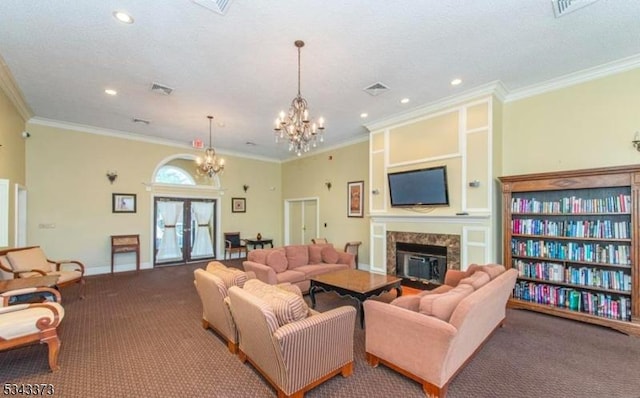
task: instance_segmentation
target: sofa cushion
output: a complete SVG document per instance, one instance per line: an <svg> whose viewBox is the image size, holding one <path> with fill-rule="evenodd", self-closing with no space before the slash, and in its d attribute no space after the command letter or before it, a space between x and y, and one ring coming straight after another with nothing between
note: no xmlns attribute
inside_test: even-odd
<svg viewBox="0 0 640 398"><path fill-rule="evenodd" d="M277 248L279 249L272 250L267 254L266 259L266 265L267 265L274 269L275 272L278 273L285 271L288 267L288 261L283 248Z"/></svg>
<svg viewBox="0 0 640 398"><path fill-rule="evenodd" d="M14 271L27 271L35 269L50 273L52 270L50 263L48 263L45 255L41 248L36 247L28 249L9 252L7 254L7 258L11 266Z"/></svg>
<svg viewBox="0 0 640 398"><path fill-rule="evenodd" d="M426 290L419 293L418 292L418 296L423 296L427 295L445 293L453 289L454 288L453 286L445 285L441 285L436 288L431 290Z"/></svg>
<svg viewBox="0 0 640 398"><path fill-rule="evenodd" d="M235 268L229 268L225 266L221 263L216 261L212 261L206 266L206 271L216 276L222 280L224 284L227 289L232 286L236 286L243 287L248 278L245 272Z"/></svg>
<svg viewBox="0 0 640 398"><path fill-rule="evenodd" d="M322 262L322 258L321 253L324 247L330 246L331 245L323 244L313 244L308 246L309 257L308 264L318 264Z"/></svg>
<svg viewBox="0 0 640 398"><path fill-rule="evenodd" d="M480 267L480 271L481 270L489 275L490 279L492 280L496 277L506 271L505 266L496 264L491 264L493 265L487 265Z"/></svg>
<svg viewBox="0 0 640 398"><path fill-rule="evenodd" d="M420 298L419 312L423 314L436 317L446 322L448 322L453 312L457 306L465 297L474 292L474 288L468 284L462 284L445 293L427 295Z"/></svg>
<svg viewBox="0 0 640 398"><path fill-rule="evenodd" d="M461 280L458 285L464 284L471 285L475 291L476 290L488 283L491 279L489 275L486 272L478 270L476 271L470 276Z"/></svg>
<svg viewBox="0 0 640 398"><path fill-rule="evenodd" d="M275 315L278 322L279 326L304 319L309 315L309 309L303 298L299 295L293 292L281 288L276 285L269 285L256 279L252 279L245 283L244 289L255 296L260 298L264 301L269 304Z"/></svg>
<svg viewBox="0 0 640 398"><path fill-rule="evenodd" d="M248 252L247 259L247 261L252 261L257 263L264 264L266 265L267 261L267 257L268 255L272 250L259 249L255 249Z"/></svg>
<svg viewBox="0 0 640 398"><path fill-rule="evenodd" d="M304 273L297 270L286 270L276 274L277 283L283 283L287 282L291 283L295 283L303 281L306 279Z"/></svg>
<svg viewBox="0 0 640 398"><path fill-rule="evenodd" d="M304 272L306 278L307 278L325 273L330 272L341 270L350 268L344 264L314 264L312 265L307 265L298 267L295 271L300 272Z"/></svg>
<svg viewBox="0 0 640 398"><path fill-rule="evenodd" d="M285 250L289 269L294 269L299 266L309 264L309 256L308 245L291 245L289 246L285 246Z"/></svg>
<svg viewBox="0 0 640 398"><path fill-rule="evenodd" d="M335 264L337 263L339 259L339 255L338 253L333 246L328 246L324 248L323 248L321 253L323 262L329 264Z"/></svg>
<svg viewBox="0 0 640 398"><path fill-rule="evenodd" d="M401 296L393 300L390 304L396 306L410 310L414 312L418 312L420 304L421 296L417 295L408 295L406 296Z"/></svg>

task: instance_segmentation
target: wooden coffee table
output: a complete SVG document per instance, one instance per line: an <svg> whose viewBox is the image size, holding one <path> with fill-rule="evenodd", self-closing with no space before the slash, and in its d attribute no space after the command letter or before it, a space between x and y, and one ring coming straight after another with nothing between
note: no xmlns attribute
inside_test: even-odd
<svg viewBox="0 0 640 398"><path fill-rule="evenodd" d="M396 276L372 273L360 270L352 269L348 269L321 274L310 278L310 289L309 291L313 309L316 304L315 297L315 293L319 291L335 292L342 296L349 296L358 300L358 309L360 313L360 319L361 327L364 327L364 319L363 302L372 296L377 296L396 288L398 298L402 293L401 279Z"/></svg>

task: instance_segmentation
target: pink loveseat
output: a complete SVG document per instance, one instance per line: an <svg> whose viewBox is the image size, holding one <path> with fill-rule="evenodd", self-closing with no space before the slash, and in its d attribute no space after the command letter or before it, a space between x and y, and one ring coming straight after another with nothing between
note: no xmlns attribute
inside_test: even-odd
<svg viewBox="0 0 640 398"><path fill-rule="evenodd" d="M247 260L243 262L244 271L253 271L258 279L271 285L289 282L298 286L303 293L308 293L310 286L310 277L320 274L344 269L355 268L355 258L353 254L336 250L331 244L311 244L307 245L292 245L268 249L261 249L253 250L248 253Z"/></svg>
<svg viewBox="0 0 640 398"><path fill-rule="evenodd" d="M366 323L366 354L368 362L374 367L381 363L421 383L425 394L429 397L445 397L449 383L497 328L504 323L506 303L515 285L517 271L513 269L505 270L501 265L474 267L467 273L448 270L448 285L444 285L436 291L430 291L417 295L400 297L389 303L372 300L364 301L364 308Z"/></svg>

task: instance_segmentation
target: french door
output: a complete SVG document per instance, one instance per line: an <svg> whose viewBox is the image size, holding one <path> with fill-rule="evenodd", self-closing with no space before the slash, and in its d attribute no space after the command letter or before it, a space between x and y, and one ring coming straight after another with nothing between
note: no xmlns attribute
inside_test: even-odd
<svg viewBox="0 0 640 398"><path fill-rule="evenodd" d="M215 220L217 203L215 199L205 199L162 197L155 197L154 202L154 265L178 264L196 261L202 261L215 258L216 224Z"/></svg>
<svg viewBox="0 0 640 398"><path fill-rule="evenodd" d="M285 201L286 205L285 210L285 216L286 220L285 229L285 244L307 244L311 243L311 239L318 237L319 224L318 221L319 216L318 209L318 200L314 198L308 199L293 199Z"/></svg>

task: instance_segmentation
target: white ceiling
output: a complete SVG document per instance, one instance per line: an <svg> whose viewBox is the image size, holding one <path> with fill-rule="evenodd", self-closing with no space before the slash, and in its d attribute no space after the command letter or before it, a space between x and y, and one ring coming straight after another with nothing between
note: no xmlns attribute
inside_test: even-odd
<svg viewBox="0 0 640 398"><path fill-rule="evenodd" d="M510 90L517 90L612 61L640 54L640 0L603 0L556 19L549 0L347 0L343 1L297 0L260 1L232 0L225 16L215 13L189 0L148 0L126 1L98 0L1 0L0 5L0 56L5 60L35 117L44 118L149 136L187 144L196 137L208 141L208 113L225 127L214 127L214 146L219 150L280 159L292 157L284 144L275 145L272 126L278 112L287 108L297 91L297 53L293 43L298 38L307 44L302 50L302 95L308 100L312 116L326 118L325 147L366 138L365 125L499 80ZM133 25L121 24L111 16L114 10L126 10L136 19ZM373 97L362 90L379 81L389 86L389 92ZM176 89L169 97L149 90L154 81ZM105 88L115 88L119 94L114 97L103 94ZM133 118L152 120L149 126L132 122ZM455 87L448 83L458 76L464 83ZM404 106L398 101L406 96L412 101ZM359 117L363 111L370 115L366 120Z"/></svg>

